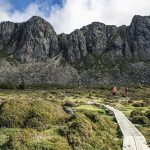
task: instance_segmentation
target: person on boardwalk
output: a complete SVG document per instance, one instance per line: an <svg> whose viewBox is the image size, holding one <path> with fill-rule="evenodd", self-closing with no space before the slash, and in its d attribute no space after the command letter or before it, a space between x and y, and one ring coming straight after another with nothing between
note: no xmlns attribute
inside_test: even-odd
<svg viewBox="0 0 150 150"><path fill-rule="evenodd" d="M128 95L128 91L129 91L128 85L126 85L125 88L125 94Z"/></svg>
<svg viewBox="0 0 150 150"><path fill-rule="evenodd" d="M113 86L112 91L112 96L115 97L117 92L117 90L116 86Z"/></svg>

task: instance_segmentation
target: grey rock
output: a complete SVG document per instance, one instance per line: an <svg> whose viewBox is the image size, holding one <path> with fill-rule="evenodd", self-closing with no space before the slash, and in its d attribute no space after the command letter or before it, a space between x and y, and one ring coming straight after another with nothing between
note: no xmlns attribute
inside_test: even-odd
<svg viewBox="0 0 150 150"><path fill-rule="evenodd" d="M86 40L87 50L89 52L95 55L99 55L103 53L106 49L107 42L106 31L106 25L101 23L95 22L91 24L82 28L81 31L82 31L84 35Z"/></svg>
<svg viewBox="0 0 150 150"><path fill-rule="evenodd" d="M16 29L17 27L18 29L19 24L17 24L12 22L6 21L8 22L4 22L0 23L0 49L1 55L4 54L7 49L6 50L7 45L8 45L13 33Z"/></svg>
<svg viewBox="0 0 150 150"><path fill-rule="evenodd" d="M79 60L87 55L86 41L84 36L82 32L80 30L76 30L69 35L67 35L63 34L59 35L59 38L60 50L63 51L63 55L68 61L73 63L74 62Z"/></svg>
<svg viewBox="0 0 150 150"><path fill-rule="evenodd" d="M150 16L144 16L146 17L139 16L135 16L132 21L131 25L129 27L129 32L131 47L131 52L132 52L134 57L139 60L145 60L143 61L150 60Z"/></svg>
<svg viewBox="0 0 150 150"><path fill-rule="evenodd" d="M68 107L65 106L64 109L65 112L71 115L74 115L75 113L76 112L72 109L74 108Z"/></svg>
<svg viewBox="0 0 150 150"><path fill-rule="evenodd" d="M61 64L60 66L60 62L58 59L54 60L55 59L50 59L44 62L34 62L30 63L20 64L17 66L11 66L13 65L5 60L2 60L0 64L0 76L1 82L5 82L7 81L12 82L18 84L23 82L24 83L28 85L37 84L41 85L46 84L46 85L49 84L51 85L58 84L62 85L71 83L74 84L75 84L76 80L78 80L78 73L71 65L67 64L62 66Z"/></svg>
<svg viewBox="0 0 150 150"><path fill-rule="evenodd" d="M11 24L8 22L5 23L7 28L7 26L11 26L11 29L7 29L7 30L8 31L2 30L0 33L5 35L6 33L8 34L12 33L5 45L5 53L8 55L14 55L15 58L21 62L41 61L53 56L57 55L59 50L58 47L58 37L52 26L47 22L43 19L35 16L36 17L33 17L26 22L19 24L16 28L15 24ZM3 26L3 22L2 25L0 26Z"/></svg>
<svg viewBox="0 0 150 150"><path fill-rule="evenodd" d="M25 22L21 23L4 22L0 23L0 82L10 81L18 84L18 83L22 82L26 84L90 84L92 85L107 84L140 83L150 83L150 16L135 16L129 26L124 25L119 27L112 25L106 25L102 23L95 22L80 29L78 29L69 34L63 34L57 35L52 26L46 21L39 17L35 16Z"/></svg>

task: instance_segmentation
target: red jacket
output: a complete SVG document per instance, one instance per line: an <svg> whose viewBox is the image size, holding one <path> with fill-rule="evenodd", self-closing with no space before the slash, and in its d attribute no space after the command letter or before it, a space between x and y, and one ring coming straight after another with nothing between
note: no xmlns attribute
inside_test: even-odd
<svg viewBox="0 0 150 150"><path fill-rule="evenodd" d="M115 87L112 88L112 93L116 93L117 92L117 88Z"/></svg>

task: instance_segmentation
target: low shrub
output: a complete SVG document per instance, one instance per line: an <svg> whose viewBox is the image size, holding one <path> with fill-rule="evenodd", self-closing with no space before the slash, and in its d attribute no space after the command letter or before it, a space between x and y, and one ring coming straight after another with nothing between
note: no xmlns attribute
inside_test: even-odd
<svg viewBox="0 0 150 150"><path fill-rule="evenodd" d="M135 102L137 103L133 103L132 106L137 107L145 107L147 104L144 102Z"/></svg>
<svg viewBox="0 0 150 150"><path fill-rule="evenodd" d="M142 116L143 114L141 111L137 110L133 110L130 115L131 118L138 116Z"/></svg>
<svg viewBox="0 0 150 150"><path fill-rule="evenodd" d="M146 117L142 115L143 116L136 116L132 118L132 122L136 124L147 125L150 123L149 119Z"/></svg>
<svg viewBox="0 0 150 150"><path fill-rule="evenodd" d="M91 121L95 123L98 122L98 118L99 120L98 115L100 114L89 112L91 113L87 112L85 114Z"/></svg>
<svg viewBox="0 0 150 150"><path fill-rule="evenodd" d="M6 82L1 82L0 85L0 89L9 89L13 90L16 89L16 84L12 82L8 81L4 81Z"/></svg>
<svg viewBox="0 0 150 150"><path fill-rule="evenodd" d="M150 110L148 110L145 114L146 117L149 118L150 121Z"/></svg>
<svg viewBox="0 0 150 150"><path fill-rule="evenodd" d="M132 122L136 124L147 125L150 123L150 121L148 117L149 117L150 111L145 112L147 113L142 113L144 112L137 110L135 110L131 112L130 117Z"/></svg>
<svg viewBox="0 0 150 150"><path fill-rule="evenodd" d="M63 106L71 107L75 107L77 105L73 102L71 101L68 101L64 102Z"/></svg>
<svg viewBox="0 0 150 150"><path fill-rule="evenodd" d="M23 82L21 82L17 87L18 90L24 90L26 87L25 83Z"/></svg>
<svg viewBox="0 0 150 150"><path fill-rule="evenodd" d="M64 126L66 127L60 129L59 132L61 136L65 136L68 140L68 143L71 145L72 149L110 149L110 147L113 149L119 150L119 146L116 143L118 142L114 142L114 136L116 136L114 130L117 132L115 128L115 125L109 120L103 116L98 113L85 111L77 113L76 114L70 117L66 120L67 126Z"/></svg>
<svg viewBox="0 0 150 150"><path fill-rule="evenodd" d="M50 128L51 125L60 124L62 123L66 116L66 114L63 110L62 107L56 104L52 103L48 101L44 101L37 100L30 102L29 102L26 100L22 101L18 100L10 100L12 101L8 101L2 104L0 110L0 125L1 127L16 128L24 128L28 127L29 128L33 128L38 130L42 130Z"/></svg>
<svg viewBox="0 0 150 150"><path fill-rule="evenodd" d="M1 146L0 144L0 149L7 150L61 150L59 149L69 150L71 149L66 139L58 135L43 133L45 132L39 132L35 130L31 129L19 129L11 131L13 129L4 129L7 130L5 133L7 133L8 138L4 142Z"/></svg>
<svg viewBox="0 0 150 150"><path fill-rule="evenodd" d="M11 128L9 127L14 128L22 127L24 126L25 118L27 117L29 109L29 105L26 102L17 100L10 100L12 101L7 101L3 103L2 104L0 108L0 127L6 127Z"/></svg>

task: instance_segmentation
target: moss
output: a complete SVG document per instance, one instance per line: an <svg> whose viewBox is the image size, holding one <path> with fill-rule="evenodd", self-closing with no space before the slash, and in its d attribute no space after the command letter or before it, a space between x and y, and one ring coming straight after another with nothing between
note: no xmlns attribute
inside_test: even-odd
<svg viewBox="0 0 150 150"><path fill-rule="evenodd" d="M66 103L64 102L69 102L69 106L75 106L80 104L85 104L87 100L86 98L89 93L93 97L97 94L102 95L105 90L96 89L92 90L83 88L79 89L57 89L53 88L48 90L0 90L0 98L3 102L0 109L0 149L11 149L24 150L28 149L32 150L51 149L57 150L62 149L70 150L68 149L108 149L117 150L121 149L121 141L118 137L117 130L118 127L115 124L110 118L106 116L104 110L98 107L93 106L89 105L85 105L81 106L76 109L75 115L71 116L66 114L61 106ZM72 98L76 96L76 100ZM117 139L114 142L114 138ZM100 98L100 102L102 101Z"/></svg>
<svg viewBox="0 0 150 150"><path fill-rule="evenodd" d="M56 105L58 104L53 104L53 106L50 102L46 101L41 101L39 100L31 102L27 101L11 100L12 101L8 101L2 104L0 111L0 126L3 127L9 127L13 128L15 127L19 127L24 128L22 127L34 128L40 130L50 128L50 125L54 124L58 124L62 122L64 117L66 115L61 106Z"/></svg>
<svg viewBox="0 0 150 150"><path fill-rule="evenodd" d="M139 126L138 128L143 135L144 135L147 140L148 147L149 145L150 147L150 131L149 133L150 129L150 126L146 127L148 126Z"/></svg>
<svg viewBox="0 0 150 150"><path fill-rule="evenodd" d="M27 117L29 109L29 105L24 101L14 100L10 100L12 101L7 101L3 103L2 104L0 108L0 126L3 127L13 127L11 128L16 127L16 128L18 127L22 127L24 126L25 118Z"/></svg>
<svg viewBox="0 0 150 150"><path fill-rule="evenodd" d="M5 132L5 134L7 137L7 138L1 146L2 149L6 149L21 150L29 150L27 149L34 150L39 150L43 149L52 150L59 150L62 148L69 150L70 148L70 146L68 144L66 139L58 135L52 135L47 133L41 132L35 131L37 130L29 129L20 129L16 130L12 129L4 129L3 131L3 135ZM1 135L2 133L2 131L0 131Z"/></svg>
<svg viewBox="0 0 150 150"><path fill-rule="evenodd" d="M85 112L85 114L83 113L78 113L67 120L68 127L64 128L61 133L67 137L69 143L72 147L74 149L120 149L118 145L117 147L117 142L114 142L114 137L116 136L115 125L106 117L100 115L99 113Z"/></svg>

